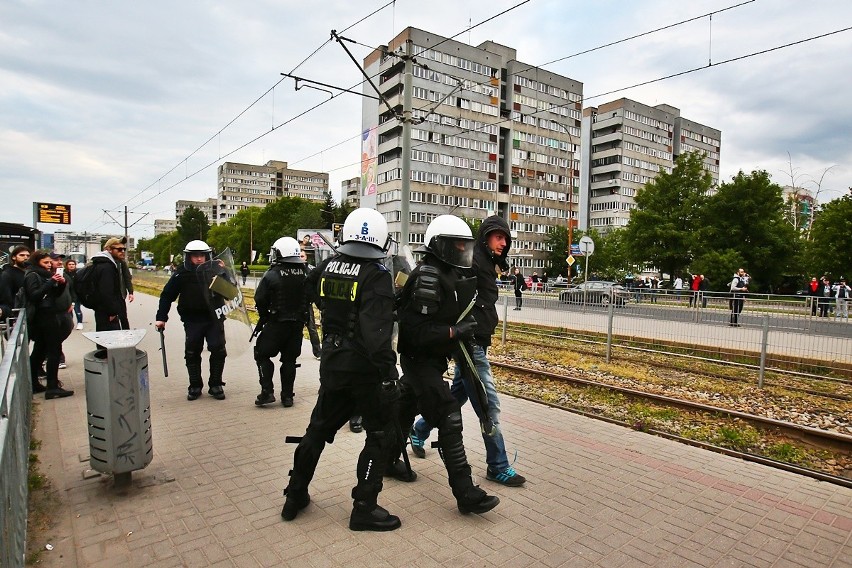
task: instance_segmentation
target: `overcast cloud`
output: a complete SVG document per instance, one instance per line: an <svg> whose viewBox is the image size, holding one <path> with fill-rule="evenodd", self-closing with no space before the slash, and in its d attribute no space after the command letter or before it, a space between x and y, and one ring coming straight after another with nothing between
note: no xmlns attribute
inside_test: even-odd
<svg viewBox="0 0 852 568"><path fill-rule="evenodd" d="M326 42L332 29L343 30L387 3L383 0L341 1L115 1L5 0L0 3L0 196L0 220L31 225L33 201L71 204L73 225L39 225L43 231L66 230L119 233L124 229L113 221L127 205L134 237L153 236L153 219L173 218L175 200L216 197L216 167L224 160L259 164L274 158L295 167L329 172L331 192L338 198L341 181L358 175L361 98L346 93L295 119L330 95L307 87L297 91L289 78L269 92L285 72L347 88L360 84L360 72L337 43L331 42L293 71L305 58ZM757 0L699 20L544 67L582 82L588 106L626 97L649 105L664 103L680 108L682 117L722 130L721 179L728 180L739 171L767 170L780 185L790 185L791 162L797 184L812 187L824 172L820 202L843 196L852 183L852 30L722 65L715 64L852 26L852 3L844 1ZM539 65L624 38L738 4L738 0L585 0L533 0L456 38L474 45L490 40L517 48L521 62ZM399 0L342 34L369 47L384 44L409 25L449 37L522 1ZM696 72L603 96L596 95L700 67ZM360 61L370 50L364 46L348 45Z"/></svg>

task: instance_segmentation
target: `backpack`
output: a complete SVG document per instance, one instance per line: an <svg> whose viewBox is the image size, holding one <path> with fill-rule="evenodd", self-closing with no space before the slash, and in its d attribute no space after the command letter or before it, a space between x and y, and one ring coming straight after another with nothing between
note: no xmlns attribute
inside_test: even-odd
<svg viewBox="0 0 852 568"><path fill-rule="evenodd" d="M77 270L73 283L74 291L77 297L77 301L85 307L96 311L99 307L97 284L93 265L88 265Z"/></svg>

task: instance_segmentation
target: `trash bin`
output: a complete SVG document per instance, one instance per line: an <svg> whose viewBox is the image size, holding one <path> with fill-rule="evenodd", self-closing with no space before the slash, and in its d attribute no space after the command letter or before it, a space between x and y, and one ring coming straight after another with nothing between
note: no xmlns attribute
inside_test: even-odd
<svg viewBox="0 0 852 568"><path fill-rule="evenodd" d="M135 347L144 336L146 330L125 330L126 331L91 332L82 334L103 348L87 353L84 357L84 369L91 468L100 472L120 475L145 468L153 459L149 380L147 354Z"/></svg>

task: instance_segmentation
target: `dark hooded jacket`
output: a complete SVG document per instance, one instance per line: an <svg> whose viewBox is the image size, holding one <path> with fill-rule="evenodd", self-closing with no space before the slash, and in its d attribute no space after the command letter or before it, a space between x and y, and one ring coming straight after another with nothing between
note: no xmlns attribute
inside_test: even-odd
<svg viewBox="0 0 852 568"><path fill-rule="evenodd" d="M509 266L507 259L511 245L511 235L508 223L500 216L494 215L484 219L480 226L474 251L472 272L477 278L477 289L478 295L472 313L477 322L475 337L477 344L484 346L489 346L498 322L496 304L499 295L496 280L497 276L496 267L507 270ZM499 231L505 233L507 243L501 255L495 256L488 247L488 235L494 231Z"/></svg>

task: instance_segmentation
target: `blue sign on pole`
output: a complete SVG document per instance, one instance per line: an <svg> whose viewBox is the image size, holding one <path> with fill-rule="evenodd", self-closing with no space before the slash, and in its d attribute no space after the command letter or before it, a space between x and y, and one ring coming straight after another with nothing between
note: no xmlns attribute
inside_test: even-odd
<svg viewBox="0 0 852 568"><path fill-rule="evenodd" d="M571 244L570 249L570 251L571 255L576 256L583 256L583 254L580 248L580 244Z"/></svg>

